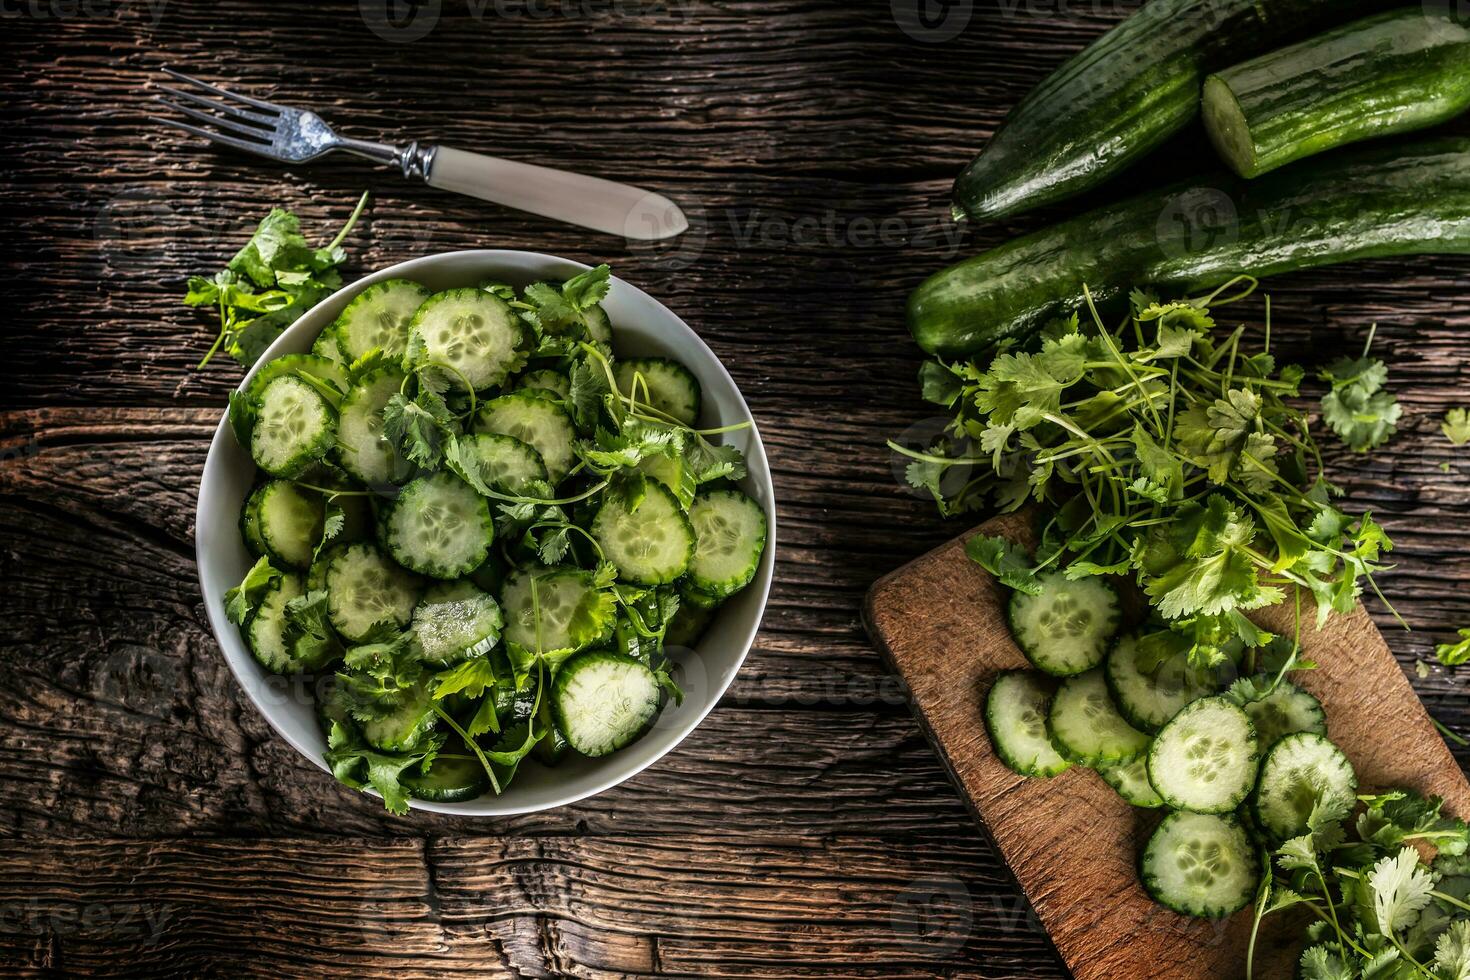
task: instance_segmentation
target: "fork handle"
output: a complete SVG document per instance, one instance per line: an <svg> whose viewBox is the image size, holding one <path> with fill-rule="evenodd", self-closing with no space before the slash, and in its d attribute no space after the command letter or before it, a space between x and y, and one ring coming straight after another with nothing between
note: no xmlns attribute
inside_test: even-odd
<svg viewBox="0 0 1470 980"><path fill-rule="evenodd" d="M433 187L463 194L630 239L646 240L663 239L683 232L689 225L678 207L661 195L633 186L561 170L503 159L439 145L428 152L427 183Z"/></svg>

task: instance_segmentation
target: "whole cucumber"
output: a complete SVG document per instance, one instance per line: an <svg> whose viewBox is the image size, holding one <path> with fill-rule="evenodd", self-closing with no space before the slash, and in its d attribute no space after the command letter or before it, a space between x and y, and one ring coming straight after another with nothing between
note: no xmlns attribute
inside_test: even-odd
<svg viewBox="0 0 1470 980"><path fill-rule="evenodd" d="M1209 289L1239 274L1263 276L1364 258L1424 253L1470 253L1470 138L1441 138L1405 145L1374 147L1328 157L1249 182L1228 175L1194 180L1099 209L1008 243L945 269L921 284L908 301L907 320L915 340L926 352L950 359L975 354L1009 338L1024 338L1053 318L1081 307L1084 283L1099 302L1118 296L1132 286L1153 284L1183 290Z"/></svg>
<svg viewBox="0 0 1470 980"><path fill-rule="evenodd" d="M1425 4L1366 18L1288 48L1273 52L1210 76L1204 85L1203 116L1207 132L1225 162L1241 176L1254 177L1294 161L1349 143L1433 126L1470 109L1470 27L1457 22L1447 11Z"/></svg>
<svg viewBox="0 0 1470 980"><path fill-rule="evenodd" d="M1067 198L1101 184L1173 135L1197 116L1204 79L1211 72L1274 47L1299 32L1382 7L1382 0L1153 0L1047 77L1018 105L954 184L955 216L990 221Z"/></svg>

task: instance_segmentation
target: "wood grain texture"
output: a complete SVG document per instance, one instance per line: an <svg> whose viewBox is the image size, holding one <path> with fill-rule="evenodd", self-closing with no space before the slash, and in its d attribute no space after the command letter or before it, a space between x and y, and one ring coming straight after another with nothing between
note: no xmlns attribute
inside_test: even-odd
<svg viewBox="0 0 1470 980"><path fill-rule="evenodd" d="M932 44L899 30L889 5L793 0L443 0L434 30L415 43L384 42L361 18L376 0L325 0L283 8L260 0L122 0L111 5L28 0L1 10L3 168L0 249L0 565L7 629L0 641L0 855L25 900L64 905L88 882L103 899L195 870L210 879L154 945L60 928L10 930L9 902L0 932L36 971L196 975L445 972L602 976L658 974L1063 977L1063 969L911 719L902 686L872 650L860 626L861 597L873 580L957 533L909 490L882 442L935 415L911 383L920 358L901 327L906 292L942 264L1069 212L1068 206L957 236L943 216L949 181L1022 93L1136 4L954 3L969 21L954 39ZM433 251L472 247L527 248L609 263L687 319L725 361L758 418L774 469L782 537L775 589L757 645L724 702L681 750L618 790L549 815L472 824L420 813L402 821L328 780L273 735L235 687L204 622L192 566L194 494L211 431L238 367L191 370L211 340L207 321L177 304L185 276L218 268L272 203L296 210L313 237L328 238L363 188L375 197L350 246L349 276ZM1470 463L1436 432L1445 408L1470 402L1469 260L1425 258L1290 276L1272 283L1277 353L1313 366L1356 344L1372 322L1409 413L1393 446L1368 458L1334 455L1331 475L1395 534L1399 566L1382 584L1416 632L1387 634L1405 672L1470 618ZM145 122L163 63L270 97L312 105L354 136L432 140L652 186L687 205L694 231L671 247L634 245L429 189L348 158L292 170L204 146ZM282 864L322 864L321 839L352 836L334 855L340 892L366 895L384 874L432 907L437 842L452 838L489 854L554 837L564 849L613 840L592 865L602 877L624 851L638 877L613 878L598 903L662 900L665 921L690 923L676 938L609 923L552 861L506 860L521 890L559 909L554 920L526 904L504 919L505 947L426 929L399 955L391 939L362 939L337 912L320 917L327 885L282 882ZM900 882L949 876L972 912L961 942L936 940L905 957L883 912L860 929L823 914L831 895L870 887L837 858L770 875L762 865L729 866L706 888L673 887L682 873L774 835L814 854L870 842ZM1189 133L1097 200L1171 178L1209 158L1201 134ZM1433 712L1455 727L1469 725L1463 672L1438 671L1414 683ZM764 904L731 906L746 930L711 928L737 894L760 895ZM637 855L662 838L678 839L658 862Z"/></svg>
<svg viewBox="0 0 1470 980"><path fill-rule="evenodd" d="M960 789L1004 857L1077 980L1104 980L1124 976L1138 980L1235 980L1243 974L1243 954L1252 926L1248 910L1218 922L1193 920L1157 906L1138 884L1137 860L1158 815L1132 807L1094 773L1078 766L1050 780L1017 776L996 755L985 728L983 697L1000 671L1029 667L1011 636L1005 610L1010 592L969 558L963 549L968 533L879 580L868 595L864 614L875 642L909 684L918 717ZM1293 678L1321 701L1327 715L1329 737L1349 756L1364 793L1402 787L1445 798L1448 812L1470 816L1470 786L1366 612L1359 606L1351 615L1336 616L1303 637L1304 656L1322 666ZM1261 976L1289 976L1300 952L1295 922L1279 916L1266 922L1257 953ZM974 530L1034 548L1033 520L1025 513L996 518ZM1288 636L1293 632L1293 610L1283 603L1252 615L1262 627Z"/></svg>

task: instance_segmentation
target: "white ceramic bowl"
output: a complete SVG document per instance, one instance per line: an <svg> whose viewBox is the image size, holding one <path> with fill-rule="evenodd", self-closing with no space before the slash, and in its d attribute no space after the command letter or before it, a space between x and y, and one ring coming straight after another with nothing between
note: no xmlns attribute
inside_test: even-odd
<svg viewBox="0 0 1470 980"><path fill-rule="evenodd" d="M615 328L615 352L625 356L666 355L678 358L698 377L703 391L702 428L750 422L749 428L716 438L742 449L750 472L742 487L764 507L769 526L768 545L753 583L722 608L695 652L681 655L678 679L687 696L680 706L668 705L651 732L630 747L598 760L570 757L554 770L529 761L502 795L449 804L412 801L415 808L464 815L508 815L548 809L589 797L633 776L677 746L716 704L743 662L757 632L772 580L776 533L773 490L766 455L747 406L728 373L708 347L679 317L642 291L614 277L604 305ZM284 739L324 771L322 792L338 792L324 764L325 743L309 694L300 683L265 672L248 650L237 627L226 620L222 596L244 576L252 562L239 533L238 517L256 469L222 418L213 440L203 472L196 518L196 556L209 621L230 668L258 710ZM504 250L476 250L440 254L397 264L349 285L305 314L271 346L259 363L287 353L304 352L354 295L372 283L389 278L410 278L434 290L466 286L491 276L520 286L542 279L567 279L588 266L545 254Z"/></svg>

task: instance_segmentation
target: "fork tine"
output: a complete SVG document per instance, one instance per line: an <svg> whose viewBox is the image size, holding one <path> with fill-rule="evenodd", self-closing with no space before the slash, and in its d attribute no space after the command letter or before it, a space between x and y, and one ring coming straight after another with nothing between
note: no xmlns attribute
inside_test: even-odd
<svg viewBox="0 0 1470 980"><path fill-rule="evenodd" d="M224 89L174 70L165 66L161 69L171 77L179 81L187 83L221 97L233 99L261 109L279 114L284 111L285 107L265 101L257 99Z"/></svg>
<svg viewBox="0 0 1470 980"><path fill-rule="evenodd" d="M165 85L156 85L158 89L176 98L181 99L240 118L247 119L272 128L279 118L235 106L225 102L204 97L200 95Z"/></svg>
<svg viewBox="0 0 1470 980"><path fill-rule="evenodd" d="M202 122L243 135L269 142L274 138L274 131L263 129L233 119L208 113L182 105L157 96L157 102L185 115Z"/></svg>
<svg viewBox="0 0 1470 980"><path fill-rule="evenodd" d="M274 158L268 144L241 139L210 131L179 121L157 117L148 117L149 121L179 129L200 137L258 155Z"/></svg>

